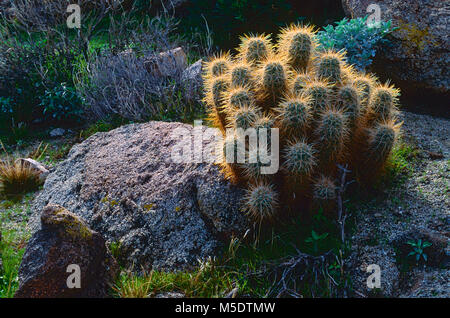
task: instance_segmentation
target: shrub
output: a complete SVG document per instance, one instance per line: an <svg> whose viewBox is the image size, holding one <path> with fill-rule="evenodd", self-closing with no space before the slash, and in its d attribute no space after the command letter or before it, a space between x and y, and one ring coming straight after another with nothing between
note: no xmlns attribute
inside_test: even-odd
<svg viewBox="0 0 450 318"><path fill-rule="evenodd" d="M278 128L280 132L280 169L275 175L261 174L260 169L264 164L257 155L256 163L226 163L227 152L223 154L221 166L226 178L249 187L243 202L251 216L258 220L268 220L286 215L288 211L277 211L278 205L294 211L304 210L317 204L325 208L331 208L336 197L338 170L336 166L348 164L353 172L353 177L363 185L370 185L382 172L398 136L400 126L397 122L397 102L399 91L388 84L381 84L374 76L360 73L346 62L344 53L331 50L317 50L317 40L313 28L293 25L281 32L278 42L274 45L268 35L243 37L238 56L233 58L226 54L213 57L204 66L204 80L209 116L214 126L219 128L224 137L223 152L227 149L237 149L237 145L244 143L247 160L253 151L248 140L237 140L237 133L226 128L249 127L255 128L261 137L259 128ZM234 73L237 68L246 70L245 81Z"/></svg>
<svg viewBox="0 0 450 318"><path fill-rule="evenodd" d="M61 25L66 22L68 16L67 9L68 5L76 3L81 7L83 15L83 20L89 20L94 16L104 17L109 12L119 9L123 1L124 0L77 0L76 2L69 0L13 0L10 5L13 16L27 31L47 31L52 28Z"/></svg>
<svg viewBox="0 0 450 318"><path fill-rule="evenodd" d="M38 173L37 174L27 166L17 163L4 162L0 164L0 193L8 197L14 197L33 191L37 190L41 184Z"/></svg>
<svg viewBox="0 0 450 318"><path fill-rule="evenodd" d="M159 53L183 45L190 61L203 55L202 47L194 43L193 38L198 39L198 34L191 34L191 40L174 35L177 24L169 15L154 17L138 15L133 8L128 11L118 10L121 0L96 1L78 0L83 10L83 21L81 30L72 30L65 26L67 15L66 10L69 0L42 1L34 0L19 0L11 3L15 15L11 17L0 16L0 130L5 129L5 134L46 125L61 125L72 126L81 124L92 114L103 119L119 115L130 120L144 120L152 117L156 119L179 119L187 114L201 111L199 104L194 102L197 86L182 78L181 69L169 79L148 75L146 62ZM12 140L21 134L13 133Z"/></svg>
<svg viewBox="0 0 450 318"><path fill-rule="evenodd" d="M18 161L14 161L14 159L10 157L2 142L0 140L0 146L5 153L5 158L0 161L0 196L3 196L15 198L19 197L23 194L37 190L42 183L38 173L29 166Z"/></svg>
<svg viewBox="0 0 450 318"><path fill-rule="evenodd" d="M364 18L350 19L345 18L337 23L336 26L330 25L326 26L323 31L318 32L317 38L323 50L333 49L338 51L344 49L347 51L348 62L354 65L360 70L364 70L371 65L373 57L375 57L378 45L388 42L384 37L393 31L390 21L372 25L367 25L367 17Z"/></svg>
<svg viewBox="0 0 450 318"><path fill-rule="evenodd" d="M61 42L54 44L57 39L48 37L46 43L34 40L31 36L21 40L11 37L7 39L0 34L1 42L0 47L0 97L4 102L6 98L9 103L2 102L2 112L0 116L4 124L12 128L22 122L30 124L34 121L42 122L44 119L51 122L76 121L81 114L82 106L81 101L74 87L72 73L75 68L81 52L73 48L63 48Z"/></svg>
<svg viewBox="0 0 450 318"><path fill-rule="evenodd" d="M197 96L192 95L200 92L192 92L190 80L183 77L183 68L178 65L170 65L170 74L154 71L153 66L160 53L182 46L189 52L192 43L173 35L178 22L167 16L160 16L141 21L139 28L134 25L133 14L123 14L121 21L111 23L108 44L91 55L87 64L83 69L84 73L79 74L76 87L83 97L87 112L97 119L103 119L116 115L132 121L142 121L150 119L169 120L186 120L195 113L202 112L203 108L197 101Z"/></svg>
<svg viewBox="0 0 450 318"><path fill-rule="evenodd" d="M67 5L71 2L62 0L52 1L19 0L12 2L14 16L9 18L0 15L0 99L8 98L8 112L2 109L1 118L2 126L9 129L15 129L20 122L27 125L41 123L45 120L49 122L72 122L77 120L81 112L81 101L74 88L73 75L79 64L87 55L87 42L92 33L84 29L79 32L61 26L65 21L67 15L66 11ZM91 19L93 14L87 14ZM91 22L85 28L89 29Z"/></svg>

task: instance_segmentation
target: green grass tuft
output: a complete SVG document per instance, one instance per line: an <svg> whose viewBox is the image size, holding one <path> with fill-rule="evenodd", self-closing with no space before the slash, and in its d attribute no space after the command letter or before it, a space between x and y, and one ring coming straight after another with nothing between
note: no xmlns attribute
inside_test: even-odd
<svg viewBox="0 0 450 318"><path fill-rule="evenodd" d="M17 276L19 267L24 253L27 242L30 236L26 228L29 212L29 204L33 196L29 195L25 197L23 202L2 201L0 205L0 223L2 226L1 231L2 237L0 241L0 255L3 265L0 271L0 298L12 298L18 286L18 280Z"/></svg>

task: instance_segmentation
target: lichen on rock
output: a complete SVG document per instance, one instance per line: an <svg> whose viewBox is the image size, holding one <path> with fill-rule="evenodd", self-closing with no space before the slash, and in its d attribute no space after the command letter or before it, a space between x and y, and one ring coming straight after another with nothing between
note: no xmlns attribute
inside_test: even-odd
<svg viewBox="0 0 450 318"><path fill-rule="evenodd" d="M85 223L78 217L64 208L60 206L54 204L50 204L45 207L41 215L41 222L43 227L46 228L58 229L62 235L64 235L74 240L79 240L88 241L92 239L92 232Z"/></svg>

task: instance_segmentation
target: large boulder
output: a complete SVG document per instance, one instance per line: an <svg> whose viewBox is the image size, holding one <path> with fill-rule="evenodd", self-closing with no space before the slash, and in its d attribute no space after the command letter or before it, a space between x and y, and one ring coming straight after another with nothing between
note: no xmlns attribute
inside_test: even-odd
<svg viewBox="0 0 450 318"><path fill-rule="evenodd" d="M30 225L35 230L39 228L39 213L45 205L51 203L63 206L84 220L91 228L100 233L110 242L119 247L120 260L135 269L182 269L198 264L198 259L205 259L216 254L218 250L231 236L243 233L248 228L246 216L239 208L243 190L232 185L224 179L217 166L211 163L175 163L171 158L172 148L181 141L172 135L177 128L191 132L193 126L179 123L150 122L148 123L127 125L106 133L97 133L82 143L74 146L67 157L47 178L42 192L38 195L33 204L33 214ZM204 150L214 146L213 138L203 141Z"/></svg>
<svg viewBox="0 0 450 318"><path fill-rule="evenodd" d="M14 297L24 298L85 297L107 297L110 288L118 271L118 267L116 262L105 245L105 241L101 235L93 231L78 217L60 206L51 204L45 207L41 216L42 229L35 233L28 243L19 271L19 288Z"/></svg>
<svg viewBox="0 0 450 318"><path fill-rule="evenodd" d="M394 80L396 84L401 86L404 92L410 94L417 92L424 95L424 91L439 96L441 101L446 104L448 100L450 88L450 77L448 65L450 64L450 26L448 22L450 18L450 8L449 1L421 0L411 0L407 1L399 0L342 0L344 9L350 17L363 17L369 14L367 10L370 4L380 5L382 21L392 20L394 26L399 28L391 36L393 45L379 52L374 66L374 70Z"/></svg>

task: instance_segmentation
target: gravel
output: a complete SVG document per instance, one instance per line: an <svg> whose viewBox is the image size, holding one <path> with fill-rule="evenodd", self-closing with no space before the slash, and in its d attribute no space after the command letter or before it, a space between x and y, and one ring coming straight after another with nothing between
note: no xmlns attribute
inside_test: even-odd
<svg viewBox="0 0 450 318"><path fill-rule="evenodd" d="M381 264L386 264L388 274L384 296L389 297L450 297L449 279L449 270L443 265L433 268L416 268L411 272L392 275L392 264L396 264L393 241L398 236L416 229L440 234L449 240L450 228L449 222L450 210L449 185L450 177L449 159L450 141L450 120L405 112L401 115L404 122L403 129L405 141L414 145L419 149L419 160L413 164L411 175L398 187L391 189L386 189L378 196L360 206L358 210L356 227L359 231L352 237L353 249L352 255L354 271L358 272L363 259L370 259ZM357 279L355 286L359 292L366 295L368 291L365 283L368 273L364 279ZM373 253L365 255L367 244L373 247L369 250L388 250L389 253ZM392 283L396 280L400 281L398 289L392 288Z"/></svg>

